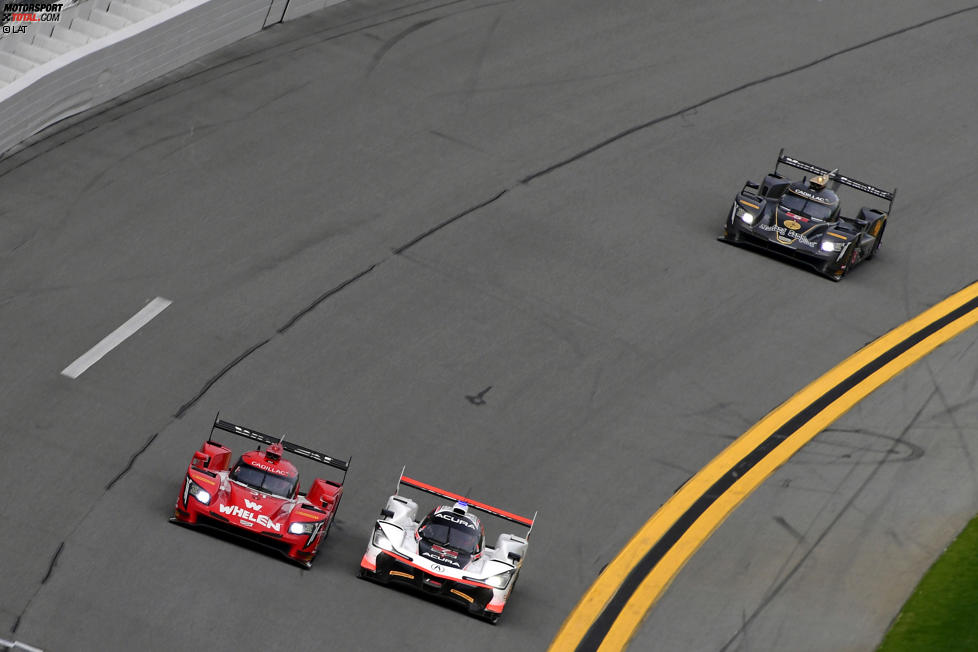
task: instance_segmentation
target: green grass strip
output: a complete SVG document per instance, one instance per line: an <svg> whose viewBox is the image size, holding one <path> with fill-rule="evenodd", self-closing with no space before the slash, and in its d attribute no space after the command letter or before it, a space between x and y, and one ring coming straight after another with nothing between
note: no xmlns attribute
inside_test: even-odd
<svg viewBox="0 0 978 652"><path fill-rule="evenodd" d="M879 647L878 652L940 651L945 652L978 650L978 517L975 517L930 568L904 606Z"/></svg>

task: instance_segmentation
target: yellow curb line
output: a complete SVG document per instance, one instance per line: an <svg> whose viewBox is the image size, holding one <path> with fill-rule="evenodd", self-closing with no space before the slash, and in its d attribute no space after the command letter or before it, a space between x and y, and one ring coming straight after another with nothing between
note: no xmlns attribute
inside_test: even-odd
<svg viewBox="0 0 978 652"><path fill-rule="evenodd" d="M978 282L956 293L864 347L783 403L731 444L684 485L644 524L588 590L565 621L550 647L550 652L567 652L577 649L594 623L636 565L691 506L715 483L774 432L828 391L917 332L978 297ZM892 360L850 389L797 430L740 478L699 517L642 581L602 640L600 652L624 649L647 613L685 563L727 516L775 470L817 434L873 391L945 342L978 323L978 310L974 310L927 337Z"/></svg>

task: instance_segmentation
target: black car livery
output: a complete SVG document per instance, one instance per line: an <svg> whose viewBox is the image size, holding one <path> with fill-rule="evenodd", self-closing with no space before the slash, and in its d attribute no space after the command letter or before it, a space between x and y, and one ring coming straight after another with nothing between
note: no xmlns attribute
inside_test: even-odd
<svg viewBox="0 0 978 652"><path fill-rule="evenodd" d="M896 192L883 190L829 170L784 155L781 150L774 171L766 176L760 185L748 180L735 199L724 225L723 241L760 248L805 264L832 280L839 281L860 262L873 257L879 249ZM886 208L862 207L855 218L841 215L839 198L836 192L841 185L880 199ZM781 164L811 173L812 177L796 181L783 177L778 171Z"/></svg>

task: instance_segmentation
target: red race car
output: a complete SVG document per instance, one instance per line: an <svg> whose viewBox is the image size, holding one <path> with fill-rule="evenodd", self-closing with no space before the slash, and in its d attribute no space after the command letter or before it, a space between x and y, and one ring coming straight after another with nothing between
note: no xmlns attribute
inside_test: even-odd
<svg viewBox="0 0 978 652"><path fill-rule="evenodd" d="M221 420L218 415L213 425L209 437L194 454L176 502L174 516L169 520L177 524L213 528L251 541L279 552L292 561L306 568L310 567L330 529L340 502L349 461L339 460L299 445ZM286 451L343 471L343 479L339 482L315 478L305 494L300 493L297 468L282 456ZM266 445L247 452L230 468L231 450L212 439L215 428L245 437Z"/></svg>

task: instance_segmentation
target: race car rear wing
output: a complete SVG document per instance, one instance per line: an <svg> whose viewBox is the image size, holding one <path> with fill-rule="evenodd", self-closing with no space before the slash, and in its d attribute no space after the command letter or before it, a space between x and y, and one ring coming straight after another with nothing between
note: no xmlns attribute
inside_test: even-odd
<svg viewBox="0 0 978 652"><path fill-rule="evenodd" d="M532 518L518 515L492 506L419 481L404 475L404 468L402 470L395 493L399 491L401 484L452 501L462 501L472 508L523 526L528 527L527 538L532 530L537 515L536 511Z"/></svg>
<svg viewBox="0 0 978 652"><path fill-rule="evenodd" d="M835 170L828 170L783 154L785 149L781 148L775 168L775 173L779 172L777 167L782 164L818 175L825 175L833 182L834 188L843 185L868 194L881 198L889 203L888 213L892 208L892 204L895 198L897 189L895 188L890 192L840 174Z"/></svg>
<svg viewBox="0 0 978 652"><path fill-rule="evenodd" d="M281 444L284 450L320 463L325 464L343 471L343 483L349 467L350 460L344 461L310 449L306 447L287 441L282 438L275 438L251 429L242 427L220 419L218 414L212 426L208 441L213 443L212 436L215 429L219 429L230 433L239 435L267 445Z"/></svg>

